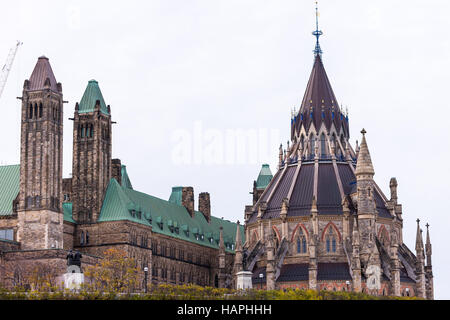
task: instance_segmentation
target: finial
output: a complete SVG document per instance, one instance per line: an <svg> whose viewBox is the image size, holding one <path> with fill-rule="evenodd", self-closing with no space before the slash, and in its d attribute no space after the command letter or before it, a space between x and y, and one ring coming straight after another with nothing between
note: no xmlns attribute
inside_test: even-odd
<svg viewBox="0 0 450 320"><path fill-rule="evenodd" d="M316 46L314 51L313 51L315 56L319 55L320 57L322 53L319 42L319 38L323 33L320 29L319 31L318 22L318 18L319 14L318 9L318 1L316 1L316 30L311 33L316 37Z"/></svg>

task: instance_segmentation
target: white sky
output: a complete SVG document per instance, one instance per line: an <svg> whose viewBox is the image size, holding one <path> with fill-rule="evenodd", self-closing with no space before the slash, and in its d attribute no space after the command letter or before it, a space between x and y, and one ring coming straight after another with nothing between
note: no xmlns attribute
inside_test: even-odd
<svg viewBox="0 0 450 320"><path fill-rule="evenodd" d="M42 1L4 1L0 3L1 20L0 63L4 63L9 49L17 39L23 41L5 90L0 100L0 164L19 163L20 103L15 98L21 95L23 81L30 76L38 56L44 54L49 57L57 80L63 84L64 99L70 102L65 105L64 138L64 177L71 173L72 123L66 119L72 116L75 103L80 100L89 79L97 79L107 104L111 104L113 120L118 122L113 128L113 155L126 164L134 188L168 200L172 185L194 186L197 207L199 192L210 191L213 215L231 220L243 220L244 206L251 203L250 190L262 163L269 162L273 173L276 169L279 143L289 138L291 108L301 102L313 61L314 1L283 0L121 1ZM431 225L436 298L449 300L448 239L449 215L447 201L450 177L448 163L450 156L448 123L450 118L447 96L450 79L449 2L444 0L424 1L391 1L322 0L319 4L323 61L338 101L349 108L352 144L361 137L359 132L364 126L376 173L375 180L389 197L389 178L395 175L399 184L399 200L404 206L404 241L414 251L416 223L418 217ZM225 156L234 150L225 147L213 148L227 131L241 129L275 133L276 139L261 139L256 147L269 150L254 161L209 163L205 157L180 165L173 152L181 142L174 138L181 133L193 137L200 126L203 130L203 147L187 145L192 153L214 151ZM244 147L249 156L255 145Z"/></svg>

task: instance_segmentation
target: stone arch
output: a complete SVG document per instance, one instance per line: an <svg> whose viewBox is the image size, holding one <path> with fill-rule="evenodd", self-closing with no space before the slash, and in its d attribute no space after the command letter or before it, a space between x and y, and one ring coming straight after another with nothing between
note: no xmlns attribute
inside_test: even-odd
<svg viewBox="0 0 450 320"><path fill-rule="evenodd" d="M299 228L303 229L304 232L308 240L309 236L309 233L307 229L304 225L305 224L299 223L298 223L294 229L294 230L291 237L291 242L293 241L296 233Z"/></svg>
<svg viewBox="0 0 450 320"><path fill-rule="evenodd" d="M254 230L252 234L252 238L251 238L252 240L251 241L252 243L256 243L257 242L259 237L258 238L258 234L256 230Z"/></svg>
<svg viewBox="0 0 450 320"><path fill-rule="evenodd" d="M343 241L340 239L342 238L338 228L337 227L334 223L330 221L325 227L322 232L321 238L323 242L324 241L325 235L326 232L329 227L332 227L338 236L338 238L339 242Z"/></svg>
<svg viewBox="0 0 450 320"><path fill-rule="evenodd" d="M387 247L390 245L390 238L389 233L384 225L381 225L378 231L378 238L381 243Z"/></svg>
<svg viewBox="0 0 450 320"><path fill-rule="evenodd" d="M276 226L272 226L272 229L276 236L278 244L281 242L280 232L279 231L277 227Z"/></svg>

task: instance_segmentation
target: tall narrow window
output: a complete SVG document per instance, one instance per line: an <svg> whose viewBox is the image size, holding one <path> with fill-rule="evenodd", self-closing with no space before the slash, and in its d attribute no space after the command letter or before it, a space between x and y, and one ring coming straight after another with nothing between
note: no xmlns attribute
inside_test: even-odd
<svg viewBox="0 0 450 320"><path fill-rule="evenodd" d="M335 232L332 226L329 226L325 233L326 249L327 253L334 253L337 251L337 247L336 236Z"/></svg>
<svg viewBox="0 0 450 320"><path fill-rule="evenodd" d="M325 157L327 153L326 148L326 142L324 133L322 133L320 139L321 156L323 158Z"/></svg>
<svg viewBox="0 0 450 320"><path fill-rule="evenodd" d="M306 251L307 249L306 238L303 231L301 227L298 229L297 236L297 253L305 253L308 251Z"/></svg>

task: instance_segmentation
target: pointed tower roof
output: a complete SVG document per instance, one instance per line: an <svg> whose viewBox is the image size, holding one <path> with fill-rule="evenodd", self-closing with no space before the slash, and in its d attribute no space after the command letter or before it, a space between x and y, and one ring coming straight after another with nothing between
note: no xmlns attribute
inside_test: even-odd
<svg viewBox="0 0 450 320"><path fill-rule="evenodd" d="M240 231L240 223L241 222L237 221L237 226L235 242L236 247L235 251L242 251L242 243Z"/></svg>
<svg viewBox="0 0 450 320"><path fill-rule="evenodd" d="M259 189L265 189L272 179L273 177L272 173L268 164L263 164L257 179L256 182L256 188Z"/></svg>
<svg viewBox="0 0 450 320"><path fill-rule="evenodd" d="M321 54L316 54L314 63L298 115L294 119L296 131L299 131L302 123L307 131L313 122L316 129L320 128L320 127L323 122L329 131L333 122L338 131L343 126L345 135L349 136L348 124L347 123L348 119L342 113L325 70L322 61Z"/></svg>
<svg viewBox="0 0 450 320"><path fill-rule="evenodd" d="M348 117L343 115L341 111L324 68L322 60L322 51L319 42L319 37L324 33L319 29L318 20L318 9L316 4L316 30L311 33L317 38L314 52L314 63L304 96L298 114L292 120L292 138L295 132L299 132L303 124L307 133L312 123L318 131L323 122L328 130L331 128L333 122L338 132L342 126L345 136L349 138L348 121Z"/></svg>
<svg viewBox="0 0 450 320"><path fill-rule="evenodd" d="M79 108L78 113L85 113L92 112L95 110L96 100L100 101L100 111L104 114L109 115L109 113L105 102L97 81L95 80L90 80L86 88L82 98L79 104Z"/></svg>
<svg viewBox="0 0 450 320"><path fill-rule="evenodd" d="M423 253L423 245L422 232L420 228L420 219L418 219L416 220L417 224L416 241L416 247L415 245L416 252L421 253Z"/></svg>
<svg viewBox="0 0 450 320"><path fill-rule="evenodd" d="M48 88L55 92L59 92L57 82L53 72L48 58L44 56L39 57L34 69L29 79L28 90L33 91L38 90L42 90Z"/></svg>
<svg viewBox="0 0 450 320"><path fill-rule="evenodd" d="M363 129L361 132L363 136L362 139L357 159L357 163L355 173L356 176L361 175L372 175L372 177L375 173L373 167L369 150L367 144L365 136L366 131Z"/></svg>

